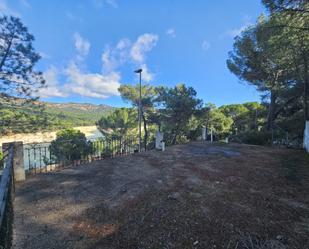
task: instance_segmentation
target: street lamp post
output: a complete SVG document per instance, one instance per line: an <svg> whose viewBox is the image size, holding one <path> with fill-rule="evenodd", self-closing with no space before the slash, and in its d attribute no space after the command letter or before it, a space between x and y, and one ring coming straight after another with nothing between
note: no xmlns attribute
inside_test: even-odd
<svg viewBox="0 0 309 249"><path fill-rule="evenodd" d="M142 112L141 107L141 77L142 69L137 69L139 70L135 70L134 72L139 74L139 95L138 112L138 120L139 136L139 152L141 152L141 110Z"/></svg>

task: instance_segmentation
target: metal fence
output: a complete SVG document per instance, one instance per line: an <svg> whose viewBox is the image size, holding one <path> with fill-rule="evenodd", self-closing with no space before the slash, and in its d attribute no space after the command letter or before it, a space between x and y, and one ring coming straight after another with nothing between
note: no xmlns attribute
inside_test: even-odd
<svg viewBox="0 0 309 249"><path fill-rule="evenodd" d="M13 146L8 148L4 148L4 153L2 161L1 169L0 192L0 248L4 248L6 249L11 247L12 241L12 236L13 214L13 201L15 188L14 185L14 179L13 158L14 150Z"/></svg>
<svg viewBox="0 0 309 249"><path fill-rule="evenodd" d="M83 147L79 149L74 147L78 141L74 140L70 140L60 141L64 144L57 144L57 150L53 149L52 143L24 144L24 160L25 170L27 174L32 174L52 171L59 168L72 165L86 164L93 161L102 160L109 158L114 158L114 157L127 155L139 152L138 139L134 138L112 138L110 139L101 139L93 141L87 141L86 146L88 147L86 153ZM147 143L146 149L149 150L154 149L155 143L153 139L150 139ZM145 146L142 146L142 150L145 151Z"/></svg>

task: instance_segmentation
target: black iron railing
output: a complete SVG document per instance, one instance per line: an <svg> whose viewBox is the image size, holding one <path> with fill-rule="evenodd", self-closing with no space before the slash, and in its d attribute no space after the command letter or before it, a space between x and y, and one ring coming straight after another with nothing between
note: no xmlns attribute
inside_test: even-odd
<svg viewBox="0 0 309 249"><path fill-rule="evenodd" d="M59 168L71 165L87 164L94 161L137 153L138 151L138 139L134 138L114 138L106 139L107 138L94 141L88 141L87 144L89 147L86 152L73 151L73 147L71 153L64 150L63 151L59 150L56 153L52 148L51 143L24 144L24 163L26 172L29 174L44 172L48 172ZM65 140L67 141L62 141L57 146L63 146L64 149L71 146L77 140ZM146 146L147 150L154 149L155 143L153 139L149 139ZM143 152L145 147L142 146Z"/></svg>
<svg viewBox="0 0 309 249"><path fill-rule="evenodd" d="M11 247L12 241L12 236L13 214L13 201L15 188L14 185L14 179L13 158L14 150L13 146L8 148L4 148L4 155L3 155L1 171L2 171L0 183L0 248L4 248L6 249Z"/></svg>

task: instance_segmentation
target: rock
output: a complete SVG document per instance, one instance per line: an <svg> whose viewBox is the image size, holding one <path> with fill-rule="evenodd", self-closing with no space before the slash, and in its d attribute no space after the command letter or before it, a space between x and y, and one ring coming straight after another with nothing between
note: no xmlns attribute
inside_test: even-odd
<svg viewBox="0 0 309 249"><path fill-rule="evenodd" d="M203 197L203 195L199 193L194 192L190 192L190 196L191 196L198 199Z"/></svg>
<svg viewBox="0 0 309 249"><path fill-rule="evenodd" d="M180 194L177 192L173 192L175 193L172 193L168 195L168 199L173 200L179 200L180 198Z"/></svg>
<svg viewBox="0 0 309 249"><path fill-rule="evenodd" d="M198 244L199 242L200 241L195 241L193 244L194 246Z"/></svg>
<svg viewBox="0 0 309 249"><path fill-rule="evenodd" d="M120 190L120 193L123 194L127 192L127 189L124 188Z"/></svg>

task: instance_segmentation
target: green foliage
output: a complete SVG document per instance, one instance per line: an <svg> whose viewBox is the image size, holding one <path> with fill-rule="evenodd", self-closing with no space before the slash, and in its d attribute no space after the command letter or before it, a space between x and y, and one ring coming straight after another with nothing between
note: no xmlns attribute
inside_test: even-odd
<svg viewBox="0 0 309 249"><path fill-rule="evenodd" d="M306 0L262 0L262 2L268 10L269 10L273 13L278 12L283 13L281 12L285 12L291 15L300 14L306 14L304 13L308 12L308 1Z"/></svg>
<svg viewBox="0 0 309 249"><path fill-rule="evenodd" d="M201 135L202 127L206 127L208 131L212 130L218 139L223 139L230 135L235 136L234 141L260 144L269 142L268 137L262 136L261 130L265 124L266 107L256 102L250 102L242 104L226 105L219 108L212 104L207 104L202 108L202 101L196 97L196 91L191 87L186 87L183 83L173 88L160 87L154 88L148 85L142 88L142 94L146 95L142 97L143 115L147 116L146 121L153 135L155 131L154 123L162 129L166 144L172 144L185 142L198 139ZM128 114L126 109L115 111L113 114L101 119L99 123L100 130L108 137L112 134L116 137L120 137L129 132L137 138L136 119L133 121L131 128L128 121ZM137 86L124 85L119 90L124 100L131 103L134 107L138 106L139 95ZM243 135L236 137L236 133L240 133ZM134 118L138 114L135 113ZM248 135L248 139L244 138Z"/></svg>
<svg viewBox="0 0 309 249"><path fill-rule="evenodd" d="M232 117L229 116L224 114L221 110L221 109L216 108L215 105L211 104L207 104L204 108L203 121L203 126L217 134L227 135L230 131L233 121Z"/></svg>
<svg viewBox="0 0 309 249"><path fill-rule="evenodd" d="M136 127L137 113L135 109L123 108L119 108L121 109L117 109L113 112L106 116L101 118L98 122L97 125L99 129L106 137L113 138L123 138L128 137L130 131Z"/></svg>
<svg viewBox="0 0 309 249"><path fill-rule="evenodd" d="M132 104L133 106L138 107L139 101L139 85L131 85L123 84L118 89L120 93L123 100ZM141 100L141 104L143 108L143 110L147 110L148 108L152 108L157 94L156 88L152 86L148 85L143 85L141 88L141 96L142 96Z"/></svg>
<svg viewBox="0 0 309 249"><path fill-rule="evenodd" d="M265 106L260 104L256 102L249 102L242 104L234 104L221 106L219 109L226 117L230 117L232 120L231 130L233 134L237 132L242 132L250 130L258 130L262 128L265 124L266 110Z"/></svg>
<svg viewBox="0 0 309 249"><path fill-rule="evenodd" d="M1 118L0 125L0 133L1 135L16 133L30 133L38 131L48 131L74 127L79 126L95 125L100 117L108 115L114 108L107 106L84 104L80 104L66 103L62 104L41 102L35 102L35 105L31 104L27 106L21 103L23 99L13 99L11 97L9 101L0 100L0 114Z"/></svg>
<svg viewBox="0 0 309 249"><path fill-rule="evenodd" d="M270 144L271 140L271 133L266 131L260 131L250 130L252 131L248 131L237 134L239 135L234 135L230 137L230 141L233 142L243 143L247 144L260 145L266 145Z"/></svg>
<svg viewBox="0 0 309 249"><path fill-rule="evenodd" d="M12 106L8 109L0 104L0 113L1 117L0 126L0 134L12 131L15 129L8 128L14 123L25 129L25 120L29 120L31 124L35 124L37 127L46 121L42 114L44 108L40 105L33 103L37 98L37 91L43 87L45 83L42 73L34 69L40 57L33 47L34 37L23 24L20 19L15 17L2 15L0 18L0 96L1 102L12 104L12 100L19 98L19 105L26 109L32 107L39 115L29 117L29 113L21 109L15 110L16 106Z"/></svg>
<svg viewBox="0 0 309 249"><path fill-rule="evenodd" d="M154 107L157 99L158 92L156 88L152 86L148 85L142 85L141 88L141 116L143 123L144 142L145 150L149 139L149 129L153 128L148 126L154 124L160 124L157 114ZM138 85L121 85L118 89L120 93L122 98L125 102L129 102L132 106L137 108L139 106L140 86Z"/></svg>
<svg viewBox="0 0 309 249"><path fill-rule="evenodd" d="M160 91L159 99L163 107L160 111L162 114L163 130L165 134L170 134L166 136L171 140L166 142L174 144L179 140L185 135L188 128L187 126L191 118L202 106L202 101L196 97L197 93L192 87L187 87L183 84L180 84L175 87L170 89L162 88Z"/></svg>
<svg viewBox="0 0 309 249"><path fill-rule="evenodd" d="M92 153L92 148L91 143L87 141L85 134L77 130L71 129L65 129L60 131L56 135L56 139L51 143L50 148L50 153L59 161L67 161L78 160L83 158Z"/></svg>
<svg viewBox="0 0 309 249"><path fill-rule="evenodd" d="M65 103L61 104L57 103L45 103L46 109L46 113L47 113L60 123L66 124L70 126L77 126L94 125L102 116L106 116L114 110L114 108L109 106L103 105L96 105L84 103L80 104L76 103Z"/></svg>
<svg viewBox="0 0 309 249"><path fill-rule="evenodd" d="M242 80L254 85L261 94L264 103L263 108L259 110L256 116L255 126L260 130L264 128L271 132L277 133L281 130L288 132L291 137L301 140L305 120L309 120L309 27L309 5L308 1L298 0L294 1L280 0L263 0L264 4L270 12L269 17L261 16L256 24L245 30L240 36L235 38L234 47L233 51L229 53L229 58L227 61L227 65L231 72ZM244 126L252 126L252 121L240 119L243 123L235 119L234 126L242 131L250 129L250 127L243 129ZM239 109L237 116L242 116ZM224 110L226 114L232 110ZM251 111L256 108L250 106Z"/></svg>
<svg viewBox="0 0 309 249"><path fill-rule="evenodd" d="M33 35L29 33L27 28L23 24L20 19L12 16L1 16L0 19L0 92L7 96L24 97L29 97L45 84L42 73L34 70L35 64L39 61L40 57L35 51L32 44L34 40Z"/></svg>

